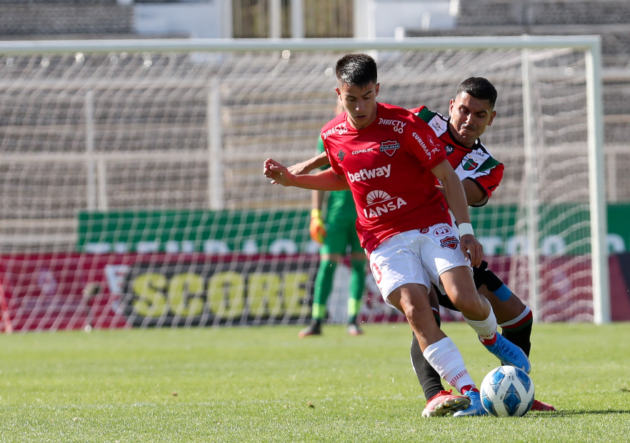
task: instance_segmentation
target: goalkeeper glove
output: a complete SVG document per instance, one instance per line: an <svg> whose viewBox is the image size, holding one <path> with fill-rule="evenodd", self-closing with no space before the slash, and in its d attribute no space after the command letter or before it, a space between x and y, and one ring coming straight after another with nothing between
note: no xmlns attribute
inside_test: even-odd
<svg viewBox="0 0 630 443"><path fill-rule="evenodd" d="M321 217L321 211L318 209L312 209L311 214L310 229L310 233L311 239L318 243L323 244L325 238L327 233L326 230L325 225Z"/></svg>

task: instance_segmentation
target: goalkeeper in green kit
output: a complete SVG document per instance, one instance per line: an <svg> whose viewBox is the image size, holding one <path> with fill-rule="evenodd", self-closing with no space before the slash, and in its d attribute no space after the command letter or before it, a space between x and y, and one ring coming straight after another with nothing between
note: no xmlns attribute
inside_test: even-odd
<svg viewBox="0 0 630 443"><path fill-rule="evenodd" d="M332 289L334 275L339 261L345 257L349 248L351 255L351 273L348 303L348 334L353 335L359 335L363 333L357 322L365 285L365 277L366 255L360 244L356 230L356 224L357 214L352 194L349 190L329 192L325 221L322 216L322 209L324 197L324 191L312 191L312 205L310 227L310 235L313 240L321 244L319 269L315 280L314 299L312 309L312 320L308 327L298 333L301 338L313 335L321 335L322 323L326 317L326 304ZM291 168L293 174L303 174L312 171L307 161ZM320 136L318 143L318 153L324 152L323 142ZM336 114L343 112L339 104L336 109Z"/></svg>

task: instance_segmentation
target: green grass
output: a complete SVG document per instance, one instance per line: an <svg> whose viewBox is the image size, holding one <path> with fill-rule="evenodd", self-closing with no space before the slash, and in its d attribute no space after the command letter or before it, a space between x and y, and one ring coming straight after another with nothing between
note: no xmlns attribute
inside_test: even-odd
<svg viewBox="0 0 630 443"><path fill-rule="evenodd" d="M599 326L576 324L535 325L533 338L532 373L538 398L556 405L558 413L529 413L523 418L420 418L425 401L409 362L410 330L406 324L390 325L367 325L365 337L348 337L342 327L326 327L322 337L298 340L296 327L133 330L0 335L0 442L107 442L194 441L206 442L287 441L376 442L459 441L505 442L630 441L630 323ZM462 324L445 324L445 330L459 346L475 380L479 383L487 372L499 364L480 346L470 328Z"/></svg>

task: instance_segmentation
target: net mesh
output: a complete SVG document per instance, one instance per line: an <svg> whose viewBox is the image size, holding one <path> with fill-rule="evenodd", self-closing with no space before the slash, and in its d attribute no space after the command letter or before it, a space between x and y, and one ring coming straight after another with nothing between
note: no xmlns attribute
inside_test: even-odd
<svg viewBox="0 0 630 443"><path fill-rule="evenodd" d="M3 296L15 330L97 327L293 323L307 320L317 262L317 246L308 239L309 191L271 186L262 174L262 161L269 156L289 165L313 156L320 127L334 116L334 68L339 52L266 52L262 53L131 53L0 56L0 201L5 209L0 216L0 246ZM542 321L592 320L584 52L565 49L529 52L532 126L530 132L533 158L525 160L522 51L472 51L452 50L431 52L397 51L372 52L379 64L380 101L412 109L421 105L445 114L460 82L470 76L487 77L498 89L497 118L481 139L489 150L505 167L505 178L487 206L471 210L477 234L484 245L490 266L526 302L537 293ZM400 320L400 316L384 305L369 276L368 293L360 317L367 321ZM331 302L330 321L341 321L346 311L348 269L341 265ZM538 244L536 253L528 250L527 208L535 208ZM537 257L538 287L531 288L531 256Z"/></svg>

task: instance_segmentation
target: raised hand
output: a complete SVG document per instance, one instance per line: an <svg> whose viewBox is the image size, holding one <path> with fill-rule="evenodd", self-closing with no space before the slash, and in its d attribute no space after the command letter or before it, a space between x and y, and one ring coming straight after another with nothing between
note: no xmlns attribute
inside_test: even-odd
<svg viewBox="0 0 630 443"><path fill-rule="evenodd" d="M280 163L272 159L267 159L264 163L264 170L263 172L266 177L272 179L271 184L279 184L283 186L290 186L291 180L294 176L294 175L290 173L288 169Z"/></svg>
<svg viewBox="0 0 630 443"><path fill-rule="evenodd" d="M307 174L311 171L308 167L308 162L301 162L288 167L287 169L290 174L295 175L302 175ZM279 184L274 180L270 182L273 184Z"/></svg>

